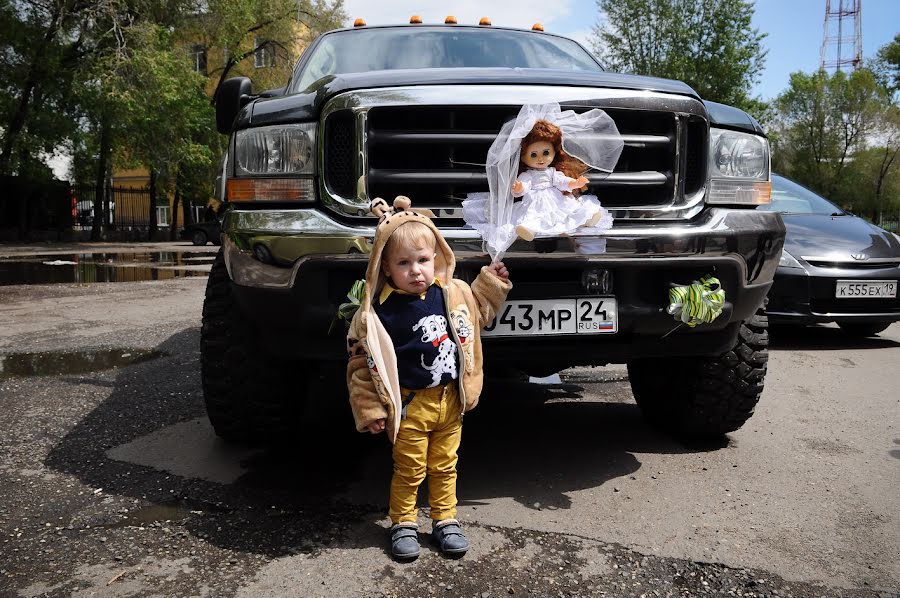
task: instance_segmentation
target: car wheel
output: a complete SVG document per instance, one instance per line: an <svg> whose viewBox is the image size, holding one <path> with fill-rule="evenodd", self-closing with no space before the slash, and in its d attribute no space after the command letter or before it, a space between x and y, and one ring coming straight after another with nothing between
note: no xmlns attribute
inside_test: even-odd
<svg viewBox="0 0 900 598"><path fill-rule="evenodd" d="M838 323L839 327L847 334L854 337L861 337L859 338L874 336L888 328L891 323Z"/></svg>
<svg viewBox="0 0 900 598"><path fill-rule="evenodd" d="M738 429L752 416L763 389L768 359L768 320L762 307L750 318L742 322L736 344L731 350L717 357L663 358L635 360L627 365L634 397L644 416L656 427L685 440L715 439Z"/></svg>
<svg viewBox="0 0 900 598"><path fill-rule="evenodd" d="M198 246L202 246L206 245L207 241L207 236L205 232L201 230L197 230L192 233L192 241L193 245Z"/></svg>
<svg viewBox="0 0 900 598"><path fill-rule="evenodd" d="M221 249L215 259L209 276L203 308L201 335L201 377L204 399L209 419L217 435L230 442L257 443L263 440L274 441L287 436L288 431L296 432L300 423L307 394L307 371L303 364L270 358L258 341L251 325L239 310L232 294L232 285Z"/></svg>

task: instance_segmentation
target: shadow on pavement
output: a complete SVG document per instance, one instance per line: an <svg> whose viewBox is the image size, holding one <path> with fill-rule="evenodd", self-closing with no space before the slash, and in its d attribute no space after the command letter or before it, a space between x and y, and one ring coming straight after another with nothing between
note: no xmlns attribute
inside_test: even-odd
<svg viewBox="0 0 900 598"><path fill-rule="evenodd" d="M297 422L295 437L267 449L248 453L234 466L245 471L230 484L166 472L167 463L138 465L109 457L124 445L160 436L168 428L206 427L199 377L198 328L177 333L155 349L165 356L119 370L110 397L75 425L53 448L44 463L54 470L74 475L86 484L108 493L148 500L151 505L204 504L211 506L201 515L191 515L182 522L190 532L221 547L275 556L309 551L323 545L358 546L361 539L344 536L350 526L366 520L380 520L386 508L391 470L390 446L383 435L373 436L355 433L348 407L332 421ZM518 381L488 383L478 408L466 416L460 462L459 495L461 505L477 505L497 497L509 497L531 508L570 508L569 492L600 487L612 478L630 474L642 467L634 453L676 454L694 451L648 428L634 403L623 402L627 381L594 384L590 392L601 400L585 400L576 385L565 385L564 392ZM202 446L203 455L180 454L177 442L169 439L168 454L187 461L238 454L211 437ZM121 513L98 523L111 526L125 518ZM615 402L605 402L605 390L615 391ZM383 542L382 534L371 534L371 542Z"/></svg>
<svg viewBox="0 0 900 598"><path fill-rule="evenodd" d="M900 343L882 336L875 336L863 338L851 336L837 327L828 327L819 325L806 327L781 325L770 327L770 348L775 351L784 350L835 350L858 349L877 349L899 347Z"/></svg>

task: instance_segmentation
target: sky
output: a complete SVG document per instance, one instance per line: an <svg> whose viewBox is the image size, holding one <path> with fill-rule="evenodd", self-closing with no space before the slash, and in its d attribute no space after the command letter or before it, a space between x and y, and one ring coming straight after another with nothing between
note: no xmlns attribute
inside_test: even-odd
<svg viewBox="0 0 900 598"><path fill-rule="evenodd" d="M344 0L350 18L363 17L369 25L404 23L414 14L421 15L425 23L441 23L447 14L453 14L462 23L477 23L482 16L490 17L494 25L530 28L533 23L541 22L547 31L571 37L589 48L588 40L600 17L595 0L461 0L447 2L412 0ZM787 87L790 73L797 71L812 72L819 68L826 0L757 0L753 26L767 35L763 43L768 52L765 71L753 90L752 94L767 100L775 97ZM863 60L873 57L879 48L892 40L900 30L900 0L861 0ZM840 0L832 0L833 11Z"/></svg>

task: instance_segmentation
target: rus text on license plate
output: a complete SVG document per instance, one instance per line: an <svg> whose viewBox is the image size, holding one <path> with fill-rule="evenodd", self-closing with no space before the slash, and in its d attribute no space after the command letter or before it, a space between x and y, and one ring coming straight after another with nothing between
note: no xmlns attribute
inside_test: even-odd
<svg viewBox="0 0 900 598"><path fill-rule="evenodd" d="M838 280L836 283L836 290L835 294L836 298L895 298L897 294L898 281L894 280Z"/></svg>
<svg viewBox="0 0 900 598"><path fill-rule="evenodd" d="M543 300L523 300L507 301L499 310L497 316L482 332L483 336L556 335L573 334L597 334L617 332L618 324L616 299L611 297L593 297Z"/></svg>

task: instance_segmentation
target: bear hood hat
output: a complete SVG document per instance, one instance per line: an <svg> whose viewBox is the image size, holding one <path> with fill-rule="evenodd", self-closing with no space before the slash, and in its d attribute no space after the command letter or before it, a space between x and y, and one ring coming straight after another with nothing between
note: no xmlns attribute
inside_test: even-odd
<svg viewBox="0 0 900 598"><path fill-rule="evenodd" d="M400 226L412 222L418 222L428 227L435 236L435 276L445 285L453 278L455 266L455 257L449 245L431 219L434 215L430 210L412 208L410 198L403 196L397 196L392 205L382 198L376 198L371 203L371 211L379 217L366 275L366 286L361 306L367 310L374 298L378 297L386 280L382 270L383 252L389 238Z"/></svg>

